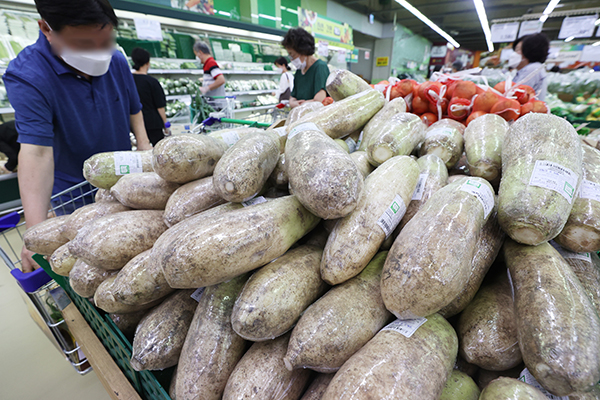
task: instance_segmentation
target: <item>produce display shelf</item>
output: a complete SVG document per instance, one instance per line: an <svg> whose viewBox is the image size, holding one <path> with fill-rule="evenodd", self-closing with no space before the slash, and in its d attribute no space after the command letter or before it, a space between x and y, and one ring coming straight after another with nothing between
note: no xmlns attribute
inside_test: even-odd
<svg viewBox="0 0 600 400"><path fill-rule="evenodd" d="M166 100L169 101L182 100L180 101L186 100L190 100L191 102L191 99L193 96L189 94L185 94L183 95L170 95L166 96Z"/></svg>
<svg viewBox="0 0 600 400"><path fill-rule="evenodd" d="M48 262L41 256L35 254L34 259L64 290L99 340L142 399L149 400L171 400L167 392L168 386L175 368L169 368L163 371L135 371L130 363L132 352L132 344L117 327L107 314L97 309L90 300L77 295L70 285L68 278L57 275L53 272ZM94 367L98 376L99 370ZM116 398L121 398L118 394Z"/></svg>
<svg viewBox="0 0 600 400"><path fill-rule="evenodd" d="M276 90L274 89L270 89L272 90L258 90L242 91L238 91L226 92L227 95L231 95L235 96L240 95L253 95L268 94L272 93Z"/></svg>
<svg viewBox="0 0 600 400"><path fill-rule="evenodd" d="M2 107L4 108L0 108L0 114L11 114L15 112L13 108L11 107Z"/></svg>
<svg viewBox="0 0 600 400"><path fill-rule="evenodd" d="M234 109L233 111L234 113L245 112L257 111L262 110L269 109L275 107L275 103L270 105L258 106L254 107L250 107L238 109Z"/></svg>
<svg viewBox="0 0 600 400"><path fill-rule="evenodd" d="M181 75L202 75L204 72L200 69L149 69L148 73L151 75L153 74L158 75L164 74ZM247 71L239 70L222 70L222 74L228 74L251 75L276 75L280 73L277 71L257 71L251 70Z"/></svg>

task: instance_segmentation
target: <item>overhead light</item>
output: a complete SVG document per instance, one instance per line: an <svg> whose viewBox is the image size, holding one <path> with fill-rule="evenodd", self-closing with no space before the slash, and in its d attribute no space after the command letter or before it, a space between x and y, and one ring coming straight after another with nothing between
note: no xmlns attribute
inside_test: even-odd
<svg viewBox="0 0 600 400"><path fill-rule="evenodd" d="M460 44L455 40L447 33L429 19L418 10L405 0L394 0L406 9L423 22L453 45L455 48L459 48Z"/></svg>
<svg viewBox="0 0 600 400"><path fill-rule="evenodd" d="M550 15L554 9L558 4L561 1L559 0L551 0L543 12L544 15Z"/></svg>
<svg viewBox="0 0 600 400"><path fill-rule="evenodd" d="M600 18L596 20L594 24L596 26L600 25Z"/></svg>
<svg viewBox="0 0 600 400"><path fill-rule="evenodd" d="M540 17L539 21L543 23L548 19L549 15L545 14L544 14Z"/></svg>
<svg viewBox="0 0 600 400"><path fill-rule="evenodd" d="M569 42L575 39L575 36L571 36L569 37L568 37L564 40L565 42Z"/></svg>
<svg viewBox="0 0 600 400"><path fill-rule="evenodd" d="M455 48L452 44L448 42L446 45L447 49L449 49L451 51L455 50Z"/></svg>
<svg viewBox="0 0 600 400"><path fill-rule="evenodd" d="M600 46L600 41L598 41L594 43L593 42L592 46Z"/></svg>
<svg viewBox="0 0 600 400"><path fill-rule="evenodd" d="M276 17L268 15L262 14L258 14L258 17L275 21L280 21L281 19L280 17Z"/></svg>
<svg viewBox="0 0 600 400"><path fill-rule="evenodd" d="M491 33L484 5L482 0L473 0L480 21L486 40L489 52L494 52L494 46L492 40Z"/></svg>
<svg viewBox="0 0 600 400"><path fill-rule="evenodd" d="M231 13L223 11L218 11L219 14L222 15L230 17L231 15Z"/></svg>

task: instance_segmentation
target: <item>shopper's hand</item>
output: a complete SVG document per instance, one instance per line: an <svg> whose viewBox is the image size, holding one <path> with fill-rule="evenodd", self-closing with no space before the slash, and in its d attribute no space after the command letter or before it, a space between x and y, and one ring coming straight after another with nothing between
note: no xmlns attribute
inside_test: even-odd
<svg viewBox="0 0 600 400"><path fill-rule="evenodd" d="M137 151L152 150L152 145L149 141L145 141L147 142L137 144Z"/></svg>
<svg viewBox="0 0 600 400"><path fill-rule="evenodd" d="M39 268L40 267L32 258L32 257L35 253L27 249L26 249L24 245L21 252L21 268L24 273L32 272L34 270Z"/></svg>
<svg viewBox="0 0 600 400"><path fill-rule="evenodd" d="M209 87L207 86L201 86L200 89L201 93L204 95L209 91Z"/></svg>
<svg viewBox="0 0 600 400"><path fill-rule="evenodd" d="M305 100L298 100L298 105L301 105L307 101Z"/></svg>

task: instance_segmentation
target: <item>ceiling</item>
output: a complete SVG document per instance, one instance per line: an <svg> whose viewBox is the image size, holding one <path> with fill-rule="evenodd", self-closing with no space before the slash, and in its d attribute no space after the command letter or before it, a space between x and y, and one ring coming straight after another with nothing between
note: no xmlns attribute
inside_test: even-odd
<svg viewBox="0 0 600 400"><path fill-rule="evenodd" d="M475 8L473 0L408 0L412 5L450 35L464 48L474 50L487 50L485 39ZM384 22L393 22L395 14L397 23L402 25L423 36L435 43L446 42L443 38L393 0L335 0L336 2L363 14L367 16L372 13L377 21ZM490 23L495 19L520 17L526 14L543 12L549 0L484 0L487 16ZM565 0L560 2L554 11L557 12L580 9L600 7L600 0ZM543 32L552 40L557 39L563 17L551 17L544 23Z"/></svg>

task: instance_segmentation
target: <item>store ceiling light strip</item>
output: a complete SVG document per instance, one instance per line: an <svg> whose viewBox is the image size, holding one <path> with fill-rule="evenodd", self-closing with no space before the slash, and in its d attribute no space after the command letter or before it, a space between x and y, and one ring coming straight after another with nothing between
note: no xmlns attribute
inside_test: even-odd
<svg viewBox="0 0 600 400"><path fill-rule="evenodd" d="M487 16L485 8L482 0L473 0L480 21L486 40L489 52L494 52L494 46L492 40L491 33Z"/></svg>
<svg viewBox="0 0 600 400"><path fill-rule="evenodd" d="M427 25L450 43L456 48L460 48L460 44L455 40L447 33L429 19L418 10L405 0L394 0L399 4Z"/></svg>
<svg viewBox="0 0 600 400"><path fill-rule="evenodd" d="M264 14L258 14L258 17L275 21L280 21L281 19L280 17L276 17Z"/></svg>
<svg viewBox="0 0 600 400"><path fill-rule="evenodd" d="M551 0L548 4L539 20L543 23L547 20L549 16L553 11L560 1L561 0Z"/></svg>

